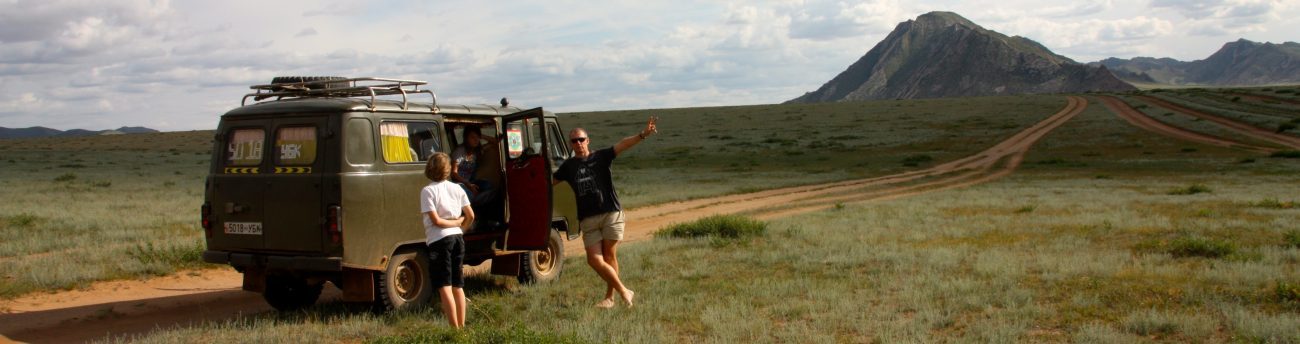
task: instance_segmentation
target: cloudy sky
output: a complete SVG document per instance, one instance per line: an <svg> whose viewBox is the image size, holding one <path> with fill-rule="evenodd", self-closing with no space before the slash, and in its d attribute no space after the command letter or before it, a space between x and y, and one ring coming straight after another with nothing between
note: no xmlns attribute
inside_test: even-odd
<svg viewBox="0 0 1300 344"><path fill-rule="evenodd" d="M504 95L520 106L543 106L556 112L778 103L812 91L863 55L899 23L933 10L954 11L993 31L1032 38L1058 53L1086 63L1108 57L1156 56L1190 60L1204 59L1226 42L1242 39L1276 42L1300 40L1300 0L1169 0L1044 2L1039 0L799 1L471 1L122 1L0 0L0 126L104 129L139 125L166 131L215 128L219 115L236 106L251 84L265 83L277 75L385 76L430 81L444 103L493 103Z"/></svg>

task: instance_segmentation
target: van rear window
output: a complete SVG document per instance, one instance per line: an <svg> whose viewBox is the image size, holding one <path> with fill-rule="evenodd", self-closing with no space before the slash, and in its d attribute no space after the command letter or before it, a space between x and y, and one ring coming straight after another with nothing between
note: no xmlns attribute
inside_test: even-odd
<svg viewBox="0 0 1300 344"><path fill-rule="evenodd" d="M265 133L263 129L259 128L234 129L227 139L226 166L255 166L261 163L264 149Z"/></svg>
<svg viewBox="0 0 1300 344"><path fill-rule="evenodd" d="M316 127L284 127L278 129L277 133L276 144L278 165L285 166L303 166L313 164L316 156Z"/></svg>

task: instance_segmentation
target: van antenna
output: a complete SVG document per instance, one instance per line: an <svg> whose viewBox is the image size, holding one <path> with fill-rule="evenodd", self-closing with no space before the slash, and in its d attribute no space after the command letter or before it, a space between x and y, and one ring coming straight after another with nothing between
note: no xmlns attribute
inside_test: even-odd
<svg viewBox="0 0 1300 344"><path fill-rule="evenodd" d="M504 108L508 106L509 104L508 98L504 97L502 99L501 97L500 104L502 108Z"/></svg>

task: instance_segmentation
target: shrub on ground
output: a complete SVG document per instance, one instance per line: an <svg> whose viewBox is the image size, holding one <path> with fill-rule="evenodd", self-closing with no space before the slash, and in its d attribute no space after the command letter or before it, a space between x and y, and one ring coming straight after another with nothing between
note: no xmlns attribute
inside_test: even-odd
<svg viewBox="0 0 1300 344"><path fill-rule="evenodd" d="M1213 190L1202 184L1194 184L1187 187L1173 190L1167 193L1170 195L1190 195L1202 193L1209 193Z"/></svg>
<svg viewBox="0 0 1300 344"><path fill-rule="evenodd" d="M1291 230L1284 234L1284 242L1285 246L1300 248L1300 230Z"/></svg>
<svg viewBox="0 0 1300 344"><path fill-rule="evenodd" d="M656 236L679 237L685 238L696 237L711 237L733 239L763 235L767 226L765 222L738 215L714 215L691 222L675 224L656 232Z"/></svg>
<svg viewBox="0 0 1300 344"><path fill-rule="evenodd" d="M1231 242L1197 237L1186 237L1177 239L1169 243L1168 252L1172 255L1178 257L1194 257L1219 258L1227 256L1235 252L1236 248Z"/></svg>
<svg viewBox="0 0 1300 344"><path fill-rule="evenodd" d="M1270 157L1277 158L1300 158L1300 150L1284 150L1282 151L1278 151L1271 154Z"/></svg>

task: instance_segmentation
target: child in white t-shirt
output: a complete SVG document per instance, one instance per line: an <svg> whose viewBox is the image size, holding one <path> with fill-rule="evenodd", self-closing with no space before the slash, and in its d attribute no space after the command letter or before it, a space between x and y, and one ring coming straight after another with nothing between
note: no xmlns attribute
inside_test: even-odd
<svg viewBox="0 0 1300 344"><path fill-rule="evenodd" d="M430 157L426 164L424 174L433 182L421 189L420 198L421 210L431 264L431 280L440 297L442 308L452 326L459 329L464 327L466 311L466 300L464 292L463 265L465 247L462 228L471 227L475 217L466 193L459 185L448 181L451 170L450 158L447 154L439 152Z"/></svg>

